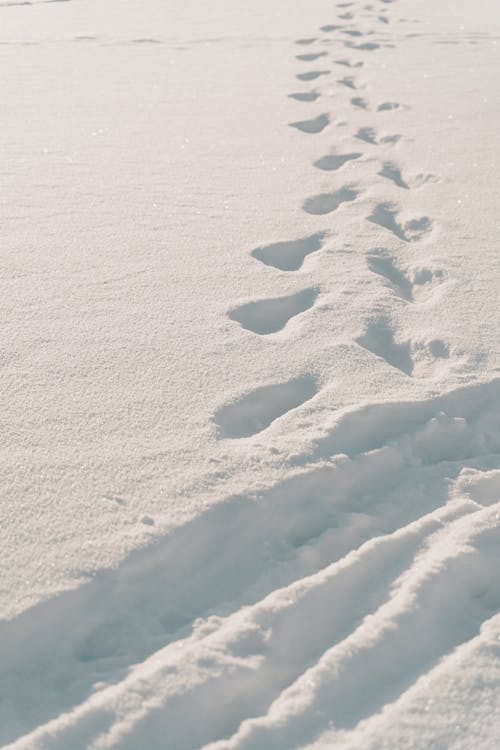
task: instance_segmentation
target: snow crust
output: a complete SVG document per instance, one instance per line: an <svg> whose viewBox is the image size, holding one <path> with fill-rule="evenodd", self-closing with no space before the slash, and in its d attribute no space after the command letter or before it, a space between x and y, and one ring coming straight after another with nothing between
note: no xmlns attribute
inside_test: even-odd
<svg viewBox="0 0 500 750"><path fill-rule="evenodd" d="M0 76L3 90L2 147L2 439L0 526L0 746L14 750L359 750L497 750L500 744L500 360L498 167L500 7L488 0L356 0L352 2L195 0L0 0Z"/></svg>

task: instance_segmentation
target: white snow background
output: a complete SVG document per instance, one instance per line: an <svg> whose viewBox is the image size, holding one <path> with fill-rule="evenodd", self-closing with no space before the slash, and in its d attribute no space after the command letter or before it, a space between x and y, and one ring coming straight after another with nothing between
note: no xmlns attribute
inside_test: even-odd
<svg viewBox="0 0 500 750"><path fill-rule="evenodd" d="M500 746L500 97L500 4L495 0L251 0L0 0L1 164L1 367L0 745L17 750L497 750Z"/></svg>

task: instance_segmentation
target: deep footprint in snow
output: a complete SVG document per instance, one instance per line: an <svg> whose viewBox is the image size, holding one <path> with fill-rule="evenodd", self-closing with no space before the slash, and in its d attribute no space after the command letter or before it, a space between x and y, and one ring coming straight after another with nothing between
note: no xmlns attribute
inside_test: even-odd
<svg viewBox="0 0 500 750"><path fill-rule="evenodd" d="M416 302L423 301L428 298L436 287L444 282L444 274L441 269L434 270L424 265L412 266L405 272L398 265L394 257L384 248L374 248L367 258L367 265L372 272L384 278L395 294L409 302Z"/></svg>
<svg viewBox="0 0 500 750"><path fill-rule="evenodd" d="M408 301L413 301L413 286L406 274L398 268L394 259L389 252L382 248L372 250L372 254L367 257L367 262L368 266L372 272L386 279L391 289L400 297Z"/></svg>
<svg viewBox="0 0 500 750"><path fill-rule="evenodd" d="M304 312L313 306L318 295L318 288L309 288L287 296L271 299L267 299L250 302L240 306L229 312L229 318L239 323L244 328L258 334L263 335L274 333L284 328L290 319Z"/></svg>
<svg viewBox="0 0 500 750"><path fill-rule="evenodd" d="M377 106L377 111L393 111L401 108L400 104L396 102L384 102Z"/></svg>
<svg viewBox="0 0 500 750"><path fill-rule="evenodd" d="M412 375L413 367L410 345L409 341L397 342L395 339L395 333L389 322L384 319L380 319L369 324L364 334L356 339L357 343L368 351L385 360L387 363L408 375Z"/></svg>
<svg viewBox="0 0 500 750"><path fill-rule="evenodd" d="M402 223L396 219L398 213L397 209L392 203L383 203L376 206L368 218L368 221L386 229L405 242L413 242L419 240L432 229L432 222L429 217L425 216L414 219L410 219Z"/></svg>
<svg viewBox="0 0 500 750"><path fill-rule="evenodd" d="M303 376L287 382L260 387L236 401L225 406L218 410L214 419L219 428L220 437L233 439L249 437L262 431L278 418L301 405L315 396L319 389L313 376Z"/></svg>
<svg viewBox="0 0 500 750"><path fill-rule="evenodd" d="M360 97L355 97L351 99L351 104L356 107L362 109L367 110L369 106L367 101L364 98Z"/></svg>
<svg viewBox="0 0 500 750"><path fill-rule="evenodd" d="M355 136L356 138L372 145L381 144L393 145L400 141L402 137L400 134L393 134L377 138L377 131L372 127L362 127L356 132Z"/></svg>
<svg viewBox="0 0 500 750"><path fill-rule="evenodd" d="M330 32L341 29L343 27L339 25L328 24L326 25L322 26L321 25L320 30L324 32Z"/></svg>
<svg viewBox="0 0 500 750"><path fill-rule="evenodd" d="M342 79L337 80L337 83L352 89L356 89L357 88L356 83L354 78L349 76L347 76Z"/></svg>
<svg viewBox="0 0 500 750"><path fill-rule="evenodd" d="M309 134L317 134L323 131L330 123L330 119L328 114L325 113L320 115L315 118L308 120L289 123L290 127L294 127L302 132Z"/></svg>
<svg viewBox="0 0 500 750"><path fill-rule="evenodd" d="M335 171L341 168L342 166L350 161L355 160L362 156L362 152L351 152L351 153L335 155L337 154L327 155L314 162L314 166L322 170L329 171Z"/></svg>
<svg viewBox="0 0 500 750"><path fill-rule="evenodd" d="M302 38L295 40L295 44L300 45L305 45L303 46L309 45L317 41L316 37L312 38Z"/></svg>
<svg viewBox="0 0 500 750"><path fill-rule="evenodd" d="M292 98L298 101L307 102L312 102L317 100L321 96L319 92L313 91L308 92L295 92L287 95L290 98Z"/></svg>
<svg viewBox="0 0 500 750"><path fill-rule="evenodd" d="M319 71L310 71L305 73L297 74L296 77L298 80L305 81L309 81L314 80L323 75L329 75L331 71L327 70L321 70Z"/></svg>
<svg viewBox="0 0 500 750"><path fill-rule="evenodd" d="M327 236L327 232L321 232L296 240L280 242L257 248L251 252L252 256L263 263L283 271L291 272L299 270L302 266L304 261L307 256L316 252L321 249Z"/></svg>
<svg viewBox="0 0 500 750"><path fill-rule="evenodd" d="M364 64L363 61L352 62L347 59L343 58L342 59L336 60L335 59L335 64L341 65L346 67L357 68L363 67Z"/></svg>
<svg viewBox="0 0 500 750"><path fill-rule="evenodd" d="M378 173L381 176L386 178L390 180L399 187L405 189L409 189L409 186L402 176L400 168L392 162L384 162L381 169Z"/></svg>
<svg viewBox="0 0 500 750"><path fill-rule="evenodd" d="M373 145L377 143L376 135L376 130L371 127L361 127L354 136L357 138Z"/></svg>
<svg viewBox="0 0 500 750"><path fill-rule="evenodd" d="M328 53L324 51L320 52L314 53L308 53L296 55L296 59L307 62L313 61L319 58L327 56Z"/></svg>
<svg viewBox="0 0 500 750"><path fill-rule="evenodd" d="M380 45L374 42L365 42L360 44L356 44L349 41L344 42L344 46L348 48L364 51L374 51L380 48Z"/></svg>
<svg viewBox="0 0 500 750"><path fill-rule="evenodd" d="M345 186L337 191L330 193L325 193L314 196L306 200L303 205L303 210L308 213L314 215L322 215L330 213L338 209L342 203L354 201L360 193L349 186Z"/></svg>
<svg viewBox="0 0 500 750"><path fill-rule="evenodd" d="M450 351L446 343L440 339L436 339L424 341L397 340L394 329L388 320L381 318L369 323L364 334L356 339L357 343L365 349L386 361L390 365L400 370L409 376L418 377L431 377L440 370L447 370Z"/></svg>

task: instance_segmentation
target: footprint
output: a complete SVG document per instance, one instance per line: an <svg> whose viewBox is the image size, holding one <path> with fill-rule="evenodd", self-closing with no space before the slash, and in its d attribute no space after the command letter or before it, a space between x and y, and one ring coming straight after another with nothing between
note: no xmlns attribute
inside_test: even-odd
<svg viewBox="0 0 500 750"><path fill-rule="evenodd" d="M312 91L308 92L298 92L289 94L288 97L299 101L308 102L312 102L316 100L321 96L318 92Z"/></svg>
<svg viewBox="0 0 500 750"><path fill-rule="evenodd" d="M297 293L282 297L255 301L240 306L229 312L229 318L239 323L244 328L258 334L263 335L274 333L284 328L289 320L312 307L318 295L318 290L314 288L308 288Z"/></svg>
<svg viewBox="0 0 500 750"><path fill-rule="evenodd" d="M314 215L322 215L330 213L338 209L342 203L354 201L360 193L348 186L332 193L325 193L317 195L306 200L303 205L303 210L308 213Z"/></svg>
<svg viewBox="0 0 500 750"><path fill-rule="evenodd" d="M384 102L377 106L377 111L389 111L398 109L402 106L399 103L395 102Z"/></svg>
<svg viewBox="0 0 500 750"><path fill-rule="evenodd" d="M379 175L388 179L395 183L399 187L406 189L409 189L409 186L403 178L400 169L392 162L384 162L382 169L378 173Z"/></svg>
<svg viewBox="0 0 500 750"><path fill-rule="evenodd" d="M355 97L351 99L351 104L356 107L359 108L367 110L369 106L367 101L363 98L361 97Z"/></svg>
<svg viewBox="0 0 500 750"><path fill-rule="evenodd" d="M365 42L361 44L355 44L352 42L346 41L343 46L353 49L365 51L373 51L380 48L380 45L374 42Z"/></svg>
<svg viewBox="0 0 500 750"><path fill-rule="evenodd" d="M324 51L316 53L308 53L304 54L296 55L296 59L308 62L313 61L319 58L327 56L328 53Z"/></svg>
<svg viewBox="0 0 500 750"><path fill-rule="evenodd" d="M323 26L322 27L321 25L320 30L326 32L331 32L342 28L342 26L338 25L328 24Z"/></svg>
<svg viewBox="0 0 500 750"><path fill-rule="evenodd" d="M370 127L364 127L359 129L355 135L355 137L366 142L374 145L377 143L376 136L376 132L374 128Z"/></svg>
<svg viewBox="0 0 500 750"><path fill-rule="evenodd" d="M420 239L432 229L432 223L429 217L425 216L415 219L408 220L402 224L396 220L397 210L393 204L389 203L377 204L368 218L370 222L380 226L388 230L400 239L406 242L413 242Z"/></svg>
<svg viewBox="0 0 500 750"><path fill-rule="evenodd" d="M266 265L276 268L282 271L292 272L299 270L302 266L304 261L307 256L320 250L328 236L326 232L321 232L296 240L280 242L257 248L251 252L252 256Z"/></svg>
<svg viewBox="0 0 500 750"><path fill-rule="evenodd" d="M330 119L328 114L326 113L319 115L315 118L308 120L289 123L289 125L305 133L312 134L317 134L321 132L329 125Z"/></svg>
<svg viewBox="0 0 500 750"><path fill-rule="evenodd" d="M355 3L352 2L349 2L345 3L337 3L337 7L341 8L345 8L350 7Z"/></svg>
<svg viewBox="0 0 500 750"><path fill-rule="evenodd" d="M297 74L296 76L297 80L308 81L314 80L323 75L329 75L331 71L327 70L322 70L320 71L310 71L305 73Z"/></svg>
<svg viewBox="0 0 500 750"><path fill-rule="evenodd" d="M231 439L249 437L262 431L278 418L309 400L319 391L315 379L310 376L303 376L287 382L260 387L234 402L223 407L215 414L214 419L219 428L220 437Z"/></svg>
<svg viewBox="0 0 500 750"><path fill-rule="evenodd" d="M381 144L394 144L400 141L402 137L402 136L398 134L394 134L392 135L388 135L381 138L380 141Z"/></svg>
<svg viewBox="0 0 500 750"><path fill-rule="evenodd" d="M342 33L348 35L352 37L359 37L363 36L363 32L362 32L358 30L351 30L345 29L347 30L342 30Z"/></svg>
<svg viewBox="0 0 500 750"><path fill-rule="evenodd" d="M352 12L348 11L348 12L340 14L339 15L338 17L343 20L350 20L354 18L354 16Z"/></svg>
<svg viewBox="0 0 500 750"><path fill-rule="evenodd" d="M359 345L384 360L390 365L413 377L431 377L448 372L450 366L449 362L451 354L449 347L442 339L436 339L417 341L406 340L402 341L396 340L395 332L390 323L384 317L377 320L370 322L364 334L355 340Z"/></svg>
<svg viewBox="0 0 500 750"><path fill-rule="evenodd" d="M413 291L413 285L407 276L397 267L393 258L388 251L382 248L377 248L372 251L372 254L367 257L367 264L371 271L385 278L389 283L389 285L398 296L409 302L414 302Z"/></svg>
<svg viewBox="0 0 500 750"><path fill-rule="evenodd" d="M364 127L359 129L355 135L355 137L368 143L375 145L378 143L383 144L394 144L401 140L402 136L398 134L388 135L381 138L377 140L377 134L375 129L371 127Z"/></svg>
<svg viewBox="0 0 500 750"><path fill-rule="evenodd" d="M385 360L387 363L408 375L411 375L413 370L413 361L411 355L410 343L406 341L400 343L395 340L395 332L387 320L382 318L369 323L364 334L356 339L357 343L364 348L379 357Z"/></svg>
<svg viewBox="0 0 500 750"><path fill-rule="evenodd" d="M352 89L356 89L355 81L353 77L347 77L347 76L342 79L337 80L337 83Z"/></svg>
<svg viewBox="0 0 500 750"><path fill-rule="evenodd" d="M364 65L364 61L358 61L354 63L344 58L345 59L335 60L335 64L342 65L347 67L358 68L362 67Z"/></svg>
<svg viewBox="0 0 500 750"><path fill-rule="evenodd" d="M387 17L383 16L378 16L378 21L385 24L389 24L389 20Z"/></svg>
<svg viewBox="0 0 500 750"><path fill-rule="evenodd" d="M314 162L314 166L325 171L335 171L341 168L347 162L357 159L363 155L359 151L346 154L338 155L327 155Z"/></svg>
<svg viewBox="0 0 500 750"><path fill-rule="evenodd" d="M295 40L295 44L300 45L309 45L317 41L317 38L303 38Z"/></svg>

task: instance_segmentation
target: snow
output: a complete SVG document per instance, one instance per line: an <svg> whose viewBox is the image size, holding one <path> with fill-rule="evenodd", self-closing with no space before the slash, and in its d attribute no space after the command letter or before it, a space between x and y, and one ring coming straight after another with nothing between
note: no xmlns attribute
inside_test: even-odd
<svg viewBox="0 0 500 750"><path fill-rule="evenodd" d="M95 0L0 1L0 75L3 90L2 147L2 412L0 608L0 746L14 750L331 750L497 749L500 742L500 361L498 167L500 8L490 0L253 1Z"/></svg>

